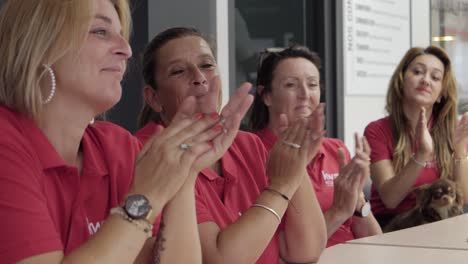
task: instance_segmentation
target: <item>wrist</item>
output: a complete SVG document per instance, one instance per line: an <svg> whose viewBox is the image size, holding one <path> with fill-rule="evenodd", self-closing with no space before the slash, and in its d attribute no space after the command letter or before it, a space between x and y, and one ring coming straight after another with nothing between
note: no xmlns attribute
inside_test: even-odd
<svg viewBox="0 0 468 264"><path fill-rule="evenodd" d="M464 148L455 148L453 154L452 153L453 159L464 159L468 157L466 156L468 156L464 146L462 147Z"/></svg>
<svg viewBox="0 0 468 264"><path fill-rule="evenodd" d="M284 195L290 199L292 199L292 198L294 194L297 189L297 187L295 188L289 184L285 183L287 184L270 183L267 188L274 190Z"/></svg>
<svg viewBox="0 0 468 264"><path fill-rule="evenodd" d="M413 156L413 158L420 162L425 163L431 159L430 154L431 153L422 153L418 151L419 152L416 152Z"/></svg>
<svg viewBox="0 0 468 264"><path fill-rule="evenodd" d="M153 223L156 219L158 215L162 210L163 206L168 202L168 200L163 198L165 196L161 195L158 195L154 193L148 194L147 192L135 190L131 190L125 197L123 202L121 204L123 208L129 196L136 195L142 195L148 200L149 204L151 207L151 212L146 218L148 221Z"/></svg>
<svg viewBox="0 0 468 264"><path fill-rule="evenodd" d="M363 192L361 192L358 197L357 203L356 206L355 211L359 211L364 205L367 201Z"/></svg>
<svg viewBox="0 0 468 264"><path fill-rule="evenodd" d="M359 207L357 207L354 213L354 216L361 217L359 218L364 218L371 214L371 208L370 204L368 200L364 198L364 203Z"/></svg>
<svg viewBox="0 0 468 264"><path fill-rule="evenodd" d="M327 213L329 216L329 220L334 221L341 223L345 222L346 220L352 216L352 213L346 213L345 210L332 206L327 212Z"/></svg>

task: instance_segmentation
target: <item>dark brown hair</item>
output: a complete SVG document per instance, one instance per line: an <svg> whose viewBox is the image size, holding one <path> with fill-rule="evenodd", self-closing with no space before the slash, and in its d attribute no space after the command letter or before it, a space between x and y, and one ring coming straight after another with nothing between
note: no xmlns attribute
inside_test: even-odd
<svg viewBox="0 0 468 264"><path fill-rule="evenodd" d="M256 81L257 88L260 84L264 87L261 93L255 93L253 105L250 113L249 124L249 129L256 131L263 129L269 124L269 116L268 107L264 104L263 97L266 94L271 92L271 86L275 69L282 60L290 58L303 58L308 60L316 66L320 71L321 65L321 61L318 55L314 52L310 51L307 47L295 45L284 49L280 51L271 51L268 49L261 53L257 73L257 83Z"/></svg>
<svg viewBox="0 0 468 264"><path fill-rule="evenodd" d="M158 50L171 40L177 39L190 36L195 36L204 39L210 46L213 51L213 43L203 36L201 32L194 28L186 27L174 27L163 31L154 37L144 50L142 58L143 76L145 84L151 86L157 92L156 74L157 56ZM151 121L154 121L158 123L163 124L160 113L154 111L149 105L144 102L143 108L140 112L138 120L138 127L141 128Z"/></svg>

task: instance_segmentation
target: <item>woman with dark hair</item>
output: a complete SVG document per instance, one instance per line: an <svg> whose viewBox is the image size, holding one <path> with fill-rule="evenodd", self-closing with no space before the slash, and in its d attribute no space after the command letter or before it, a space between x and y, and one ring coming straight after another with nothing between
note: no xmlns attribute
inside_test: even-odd
<svg viewBox="0 0 468 264"><path fill-rule="evenodd" d="M294 122L288 127L284 118L280 136L283 143L277 144L271 153L267 164L267 152L258 137L251 133L237 132L238 127L223 119L230 111L220 110L221 100L221 89L219 73L211 47L197 30L189 28L172 28L158 34L148 45L143 56L143 73L146 85L144 89L145 105L140 118L140 126L144 126L136 135L143 141L162 127L170 125L183 100L189 95L196 98L196 112L223 121L213 129L232 137L231 144L225 154L217 162L195 164L204 168L198 176L195 189L197 216L204 263L277 263L281 259L287 262L300 263L316 261L325 245L325 229L322 215L304 168L320 141L322 127L318 126L312 130L308 128L313 124L322 122L323 116L318 112L305 122ZM250 88L250 84L244 84L235 93ZM217 149L219 144L218 140L212 140L213 148ZM313 141L311 133L319 135ZM236 121L240 121L241 115L238 115Z"/></svg>
<svg viewBox="0 0 468 264"><path fill-rule="evenodd" d="M196 222L194 188L199 163L217 160L225 150L219 143L214 150L210 141L229 142L229 136L212 130L220 121L207 117L203 118L195 113L195 98L189 96L181 105L171 124L156 138L149 139L145 147L125 129L108 122L94 121L94 117L108 110L120 100L122 93L121 82L125 72L127 60L133 55L128 41L131 29L130 7L127 0L44 0L5 1L0 13L0 108L0 262L25 264L90 263L202 263L201 250ZM237 126L242 102L248 107L252 100L245 89L231 100L227 108L233 110L224 116L224 123ZM155 220L160 213L167 222L157 244L152 231ZM188 143L192 144L190 150L185 149Z"/></svg>
<svg viewBox="0 0 468 264"><path fill-rule="evenodd" d="M365 130L365 134L372 148L371 158L372 192L371 204L377 218L382 226L386 225L394 216L411 208L415 205L415 195L413 189L423 184L431 183L440 178L448 178L453 180L457 183L464 193L468 193L468 156L466 150L466 146L468 142L468 114L465 113L457 125L457 106L458 98L456 81L454 77L450 58L440 47L430 46L426 48L414 47L407 51L394 72L388 88L386 109L388 116L370 123ZM468 195L465 195L465 203L468 202Z"/></svg>
<svg viewBox="0 0 468 264"><path fill-rule="evenodd" d="M316 155L312 158L312 162L307 165L307 171L313 186L325 218L328 237L327 247L350 240L381 233L381 229L372 214L368 209L369 206L362 192L364 185L369 176L369 156L370 150L365 138L359 139L356 135L356 154L350 161L350 155L343 142L337 139L324 138ZM249 126L262 140L267 149L271 149L277 140L281 126L281 115L285 114L291 121L307 118L320 108L322 112L324 106L320 102L320 59L316 54L301 46L293 46L285 49L267 49L260 57L257 75L257 89L251 114Z"/></svg>

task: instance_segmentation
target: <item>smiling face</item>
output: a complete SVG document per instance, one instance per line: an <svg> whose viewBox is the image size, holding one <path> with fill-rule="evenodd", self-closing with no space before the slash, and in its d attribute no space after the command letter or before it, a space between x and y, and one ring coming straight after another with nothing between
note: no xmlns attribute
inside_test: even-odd
<svg viewBox="0 0 468 264"><path fill-rule="evenodd" d="M190 95L196 97L197 107L196 112L203 113L207 113L218 112L220 105L221 91L219 73L212 51L208 43L204 39L197 36L187 36L171 40L165 44L157 51L156 76L155 80L157 88L155 94L155 99L156 111L160 111L166 123L170 123L183 100Z"/></svg>
<svg viewBox="0 0 468 264"><path fill-rule="evenodd" d="M404 104L410 105L411 104L415 104L419 106L431 107L437 100L440 96L442 89L442 83L445 69L443 64L436 56L428 54L417 56L412 62L411 62L404 74Z"/></svg>
<svg viewBox="0 0 468 264"><path fill-rule="evenodd" d="M71 105L79 105L92 109L95 114L101 113L107 110L117 103L121 96L121 81L125 72L126 62L132 53L128 42L122 35L122 29L119 17L113 4L108 0L95 0L95 13L91 22L91 27L83 44L79 50L70 52L62 58L55 64L51 67L56 71L57 81L57 96Z"/></svg>
<svg viewBox="0 0 468 264"><path fill-rule="evenodd" d="M271 92L264 95L264 103L268 107L270 115L278 115L284 112L287 116L288 120L293 121L299 118L310 116L319 103L320 99L320 75L316 66L310 61L304 58L288 58L283 60L278 64L273 73L273 78L271 84Z"/></svg>

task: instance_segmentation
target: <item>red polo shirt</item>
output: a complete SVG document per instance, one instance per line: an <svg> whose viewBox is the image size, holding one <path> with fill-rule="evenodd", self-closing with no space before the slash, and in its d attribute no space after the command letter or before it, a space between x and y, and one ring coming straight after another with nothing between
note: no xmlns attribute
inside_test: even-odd
<svg viewBox="0 0 468 264"><path fill-rule="evenodd" d="M235 222L239 217L243 213L250 208L267 184L268 180L265 168L267 153L261 141L253 134L240 131L236 137L233 143L221 159L221 164L224 177L220 176L211 169L204 169L198 176L195 187L195 192L197 216L198 223L213 222L217 224L221 230ZM278 263L279 259L279 250L278 237L276 233L256 263L259 264L265 264ZM155 134L159 127L153 122L151 122L134 135L145 140L141 135L148 134L147 132L153 129Z"/></svg>
<svg viewBox="0 0 468 264"><path fill-rule="evenodd" d="M136 157L141 146L138 141L125 130L110 123L98 121L85 130L80 146L83 154L83 166L81 176L76 168L66 164L34 121L5 107L0 107L0 222L0 258L2 263L13 263L25 258L39 254L59 250L67 254L88 240L100 227L108 215L110 209L118 205L126 195L132 182Z"/></svg>
<svg viewBox="0 0 468 264"><path fill-rule="evenodd" d="M160 132L164 127L154 122L148 122L144 127L137 131L134 135L135 136L144 144L151 138L151 136L155 134Z"/></svg>
<svg viewBox="0 0 468 264"><path fill-rule="evenodd" d="M369 143L372 150L371 153L371 162L374 163L383 160L393 160L394 144L394 139L391 127L391 121L389 117L387 117L371 122L366 128L364 134ZM406 198L394 209L390 209L386 208L374 186L371 187L371 204L374 215L378 216L381 214L397 214L412 208L415 204L415 194L413 193L408 194ZM436 181L439 177L439 172L437 166L422 169L413 187L417 187L424 184Z"/></svg>
<svg viewBox="0 0 468 264"><path fill-rule="evenodd" d="M323 212L327 211L332 207L334 191L334 179L338 176L340 167L337 155L338 148L345 149L347 160L351 159L346 147L343 142L337 139L325 138L316 156L311 163L307 165L307 170L313 185L319 203ZM355 239L351 228L352 218L350 218L343 223L327 241L327 247L350 240ZM268 150L271 150L277 140L277 136L269 129L266 128L256 132Z"/></svg>

